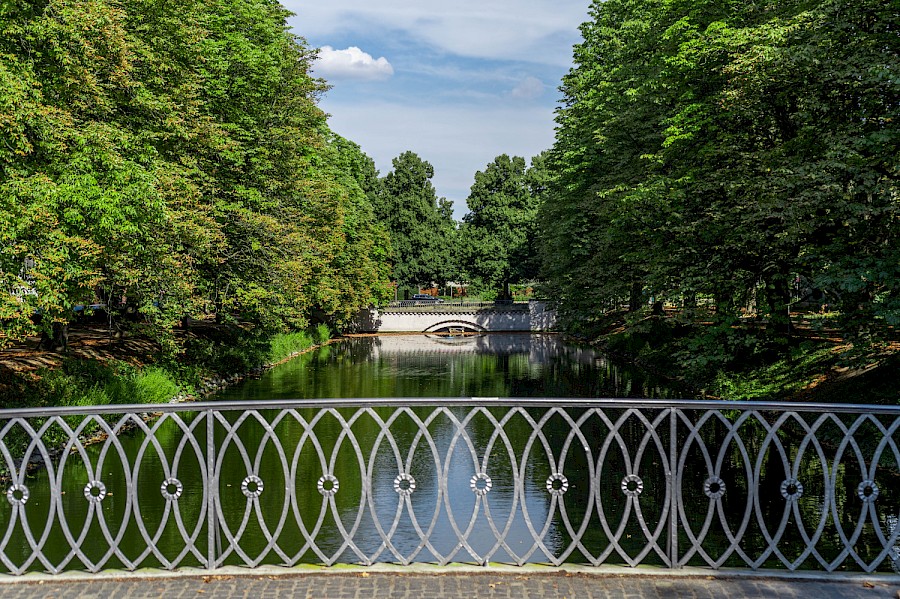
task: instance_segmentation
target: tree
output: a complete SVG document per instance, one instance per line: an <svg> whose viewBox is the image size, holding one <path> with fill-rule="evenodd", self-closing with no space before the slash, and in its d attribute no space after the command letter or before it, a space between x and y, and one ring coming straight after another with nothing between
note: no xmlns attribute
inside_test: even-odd
<svg viewBox="0 0 900 599"><path fill-rule="evenodd" d="M452 218L443 199L440 204L431 180L434 174L433 166L412 152L405 152L392 161L393 170L382 179L376 211L379 221L385 225L391 238L393 261L393 276L400 286L420 286L438 282L445 282L448 278L450 241L447 236Z"/></svg>
<svg viewBox="0 0 900 599"><path fill-rule="evenodd" d="M546 278L570 323L593 321L606 309L629 301L633 308L649 295L687 304L699 293L713 299L720 337L708 339L732 358L745 340L730 327L752 302L768 320L768 347L784 346L790 334L791 282L800 275L841 293L846 311L890 320L897 318L896 238L898 127L898 86L887 84L886 73L897 71L897 12L874 0L861 4L835 0L752 3L688 2L645 3L611 0L592 4L590 21L582 26L584 42L575 48L576 66L564 80L565 101L557 116L559 127L550 162L559 175L542 212Z"/></svg>
<svg viewBox="0 0 900 599"><path fill-rule="evenodd" d="M375 217L373 202L377 196L379 185L378 174L372 159L363 153L358 145L337 135L332 135L326 155L329 159L335 183L341 187L345 195L342 233L344 237L344 242L334 261L336 300L331 307L330 315L335 324L343 325L354 317L360 307L380 304L393 298L393 292L389 285L391 245L387 230Z"/></svg>
<svg viewBox="0 0 900 599"><path fill-rule="evenodd" d="M464 217L460 235L464 258L464 269L474 278L506 298L511 297L509 287L511 282L532 280L537 276L536 215L548 176L543 166L544 156L533 158L531 168L526 168L525 160L520 157L510 157L504 154L495 158L484 171L477 172L467 200L469 211Z"/></svg>
<svg viewBox="0 0 900 599"><path fill-rule="evenodd" d="M159 243L159 238L173 233L176 212L167 205L164 181L171 182L178 174L167 170L134 126L152 99L139 80L125 11L117 5L100 0L82 2L54 2L5 5L1 71L22 78L14 85L5 77L0 102L18 104L10 129L12 139L3 144L14 151L1 155L0 210L6 217L0 238L0 271L7 284L32 286L35 292L18 301L4 295L2 305L5 339L36 333L34 314L40 314L36 329L45 332L70 321L75 305L92 303L99 286L109 281L129 290L131 301L148 309L159 305L163 287L176 296L190 277L180 277L182 248ZM161 120L171 117L158 105L152 107ZM26 261L32 265L25 273L21 267Z"/></svg>
<svg viewBox="0 0 900 599"><path fill-rule="evenodd" d="M0 3L0 252L0 285L10 291L0 295L0 343L66 325L77 305L103 301L113 317L124 299L137 318L135 325L174 353L178 351L171 329L183 317L213 310L221 320L238 319L259 333L305 326L315 314L339 325L355 310L386 295L385 235L372 218L371 199L355 177L353 152L332 134L316 101L326 86L308 73L314 54L287 26L288 12L274 0L246 3L233 0L184 0L175 4L158 0L46 0Z"/></svg>
<svg viewBox="0 0 900 599"><path fill-rule="evenodd" d="M450 281L459 281L465 278L464 266L462 262L461 249L462 242L459 225L454 216L453 202L444 198L439 198L438 204L438 226L440 230L442 253L442 261L439 273L434 282L444 285Z"/></svg>

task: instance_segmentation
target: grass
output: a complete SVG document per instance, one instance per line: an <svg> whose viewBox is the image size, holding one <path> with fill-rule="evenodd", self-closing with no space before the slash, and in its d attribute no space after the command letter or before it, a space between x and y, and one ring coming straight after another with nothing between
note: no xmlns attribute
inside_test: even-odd
<svg viewBox="0 0 900 599"><path fill-rule="evenodd" d="M331 333L327 325L321 324L308 331L303 331L277 334L271 339L267 362L271 364L279 362L313 346L328 341L331 337Z"/></svg>
<svg viewBox="0 0 900 599"><path fill-rule="evenodd" d="M52 370L40 369L31 381L23 381L18 390L18 404L36 407L114 405L121 404L157 404L166 402L183 390L183 386L165 369L154 366L138 368L123 362L102 363L97 361L66 360L61 369Z"/></svg>
<svg viewBox="0 0 900 599"><path fill-rule="evenodd" d="M170 373L158 367L149 367L140 371L131 382L131 398L134 403L149 404L169 402L178 393L181 387L172 377Z"/></svg>
<svg viewBox="0 0 900 599"><path fill-rule="evenodd" d="M766 365L740 372L721 372L716 376L713 386L714 392L725 400L781 400L793 397L819 383L834 364L837 358L834 346L826 346L805 343L791 350L789 356Z"/></svg>
<svg viewBox="0 0 900 599"><path fill-rule="evenodd" d="M249 372L263 365L276 363L318 344L323 343L331 338L331 332L327 325L321 324L308 330L270 335L257 334L238 327L224 327L204 331L186 341L184 355L177 360L166 365L168 371L184 373L180 377L191 381L195 384L200 382L205 374L229 375Z"/></svg>
<svg viewBox="0 0 900 599"><path fill-rule="evenodd" d="M62 368L53 370L39 369L33 378L18 380L12 395L15 399L5 402L5 407L80 407L89 408L94 406L132 404L161 404L167 402L184 389L171 374L162 368L151 366L140 369L124 362L101 363L95 360L77 360L71 359L64 362ZM12 450L14 455L22 455L33 438L23 427L15 426L3 437L3 444ZM100 423L93 419L86 423L84 416L66 416L61 419L72 429L81 428L81 438L89 438L101 430ZM70 439L70 435L57 423L48 428L41 437L45 447L63 447ZM46 418L28 418L29 423L36 431L46 422ZM112 426L121 415L111 414L101 417Z"/></svg>
<svg viewBox="0 0 900 599"><path fill-rule="evenodd" d="M196 384L205 376L241 374L259 366L278 362L330 339L332 334L325 324L305 331L278 334L267 338L230 337L194 344L180 361L155 365L137 366L121 361L102 361L81 359L66 359L60 368L51 369L43 368L28 376L16 376L9 381L10 396L2 401L3 407L85 407L103 405L166 403L179 394L193 392Z"/></svg>

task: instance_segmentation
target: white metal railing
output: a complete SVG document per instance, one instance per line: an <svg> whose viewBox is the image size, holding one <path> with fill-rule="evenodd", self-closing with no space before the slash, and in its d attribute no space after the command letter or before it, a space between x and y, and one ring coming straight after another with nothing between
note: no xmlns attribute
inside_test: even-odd
<svg viewBox="0 0 900 599"><path fill-rule="evenodd" d="M121 568L316 563L525 562L723 567L878 571L897 565L900 503L900 408L870 406L644 400L467 398L463 399L374 399L215 403L0 411L0 465L5 473L5 507L0 512L0 561L9 573Z"/></svg>
<svg viewBox="0 0 900 599"><path fill-rule="evenodd" d="M418 308L431 307L438 310L449 307L479 309L488 309L492 308L501 309L527 309L529 302L515 302L511 300L483 301L452 301L435 299L431 300L417 299L419 300L402 300L389 302L383 309L396 308L408 308L413 307Z"/></svg>

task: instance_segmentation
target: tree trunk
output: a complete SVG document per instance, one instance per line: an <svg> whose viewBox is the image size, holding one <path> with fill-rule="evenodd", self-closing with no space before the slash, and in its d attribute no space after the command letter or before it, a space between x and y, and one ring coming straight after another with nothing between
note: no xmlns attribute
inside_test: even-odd
<svg viewBox="0 0 900 599"><path fill-rule="evenodd" d="M714 320L718 322L728 318L733 318L731 295L723 290L718 290L714 292L714 297L713 310L715 315Z"/></svg>
<svg viewBox="0 0 900 599"><path fill-rule="evenodd" d="M792 335L792 325L789 312L790 304L790 292L787 275L775 275L766 285L765 289L769 312L768 326L769 336L773 341L780 342L786 341Z"/></svg>
<svg viewBox="0 0 900 599"><path fill-rule="evenodd" d="M42 339L39 348L51 351L59 352L68 350L68 323L53 322L52 327L52 334L48 335L45 331L42 335Z"/></svg>
<svg viewBox="0 0 900 599"><path fill-rule="evenodd" d="M642 300L642 296L643 286L641 280L634 280L631 285L628 312L636 312L640 307Z"/></svg>

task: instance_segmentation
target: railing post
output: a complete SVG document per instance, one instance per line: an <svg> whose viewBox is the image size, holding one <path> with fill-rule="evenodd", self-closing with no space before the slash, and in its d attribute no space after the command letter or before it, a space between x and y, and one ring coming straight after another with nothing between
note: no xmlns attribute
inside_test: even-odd
<svg viewBox="0 0 900 599"><path fill-rule="evenodd" d="M217 553L216 548L217 529L216 504L219 485L215 473L215 438L214 431L215 417L213 409L206 409L207 440L206 461L207 515L208 540L207 561L207 569L214 569L216 565Z"/></svg>
<svg viewBox="0 0 900 599"><path fill-rule="evenodd" d="M678 558L678 495L677 491L680 485L677 469L678 465L678 451L677 428L678 408L672 407L670 411L670 435L669 460L667 482L670 492L669 534L668 553L671 568L679 570Z"/></svg>

